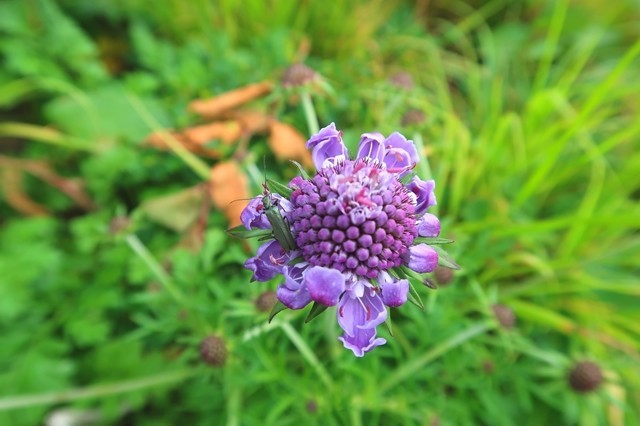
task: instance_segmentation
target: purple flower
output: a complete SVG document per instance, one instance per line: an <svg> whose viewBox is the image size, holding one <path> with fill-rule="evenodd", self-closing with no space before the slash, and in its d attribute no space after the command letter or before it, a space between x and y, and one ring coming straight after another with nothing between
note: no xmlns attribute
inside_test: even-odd
<svg viewBox="0 0 640 426"><path fill-rule="evenodd" d="M307 148L314 149L318 144L329 141L334 140L342 142L342 136L341 132L336 129L335 123L332 123L327 126L321 129L317 134L312 136L306 143Z"/></svg>
<svg viewBox="0 0 640 426"><path fill-rule="evenodd" d="M418 161L417 151L412 141L407 140L404 136L397 132L393 132L384 142L386 150L386 154L383 160L388 170L393 173L397 173L401 177L408 173L415 165Z"/></svg>
<svg viewBox="0 0 640 426"><path fill-rule="evenodd" d="M269 229L271 226L267 219L266 215L264 213L264 207L262 201L263 196L261 195L252 199L242 211L240 217L242 223L247 230L258 229Z"/></svg>
<svg viewBox="0 0 640 426"><path fill-rule="evenodd" d="M409 251L403 254L403 259L409 268L419 273L426 273L434 271L438 264L438 254L433 248L426 244L418 244L410 248Z"/></svg>
<svg viewBox="0 0 640 426"><path fill-rule="evenodd" d="M440 234L440 223L437 217L425 211L436 202L434 194L435 182L422 180L414 175L406 185L401 178L411 172L419 159L413 142L396 132L386 138L378 133L366 133L362 135L355 160L350 159L341 134L332 123L307 141L318 173L308 179L299 176L292 179L288 185L292 192L288 198L274 198L289 228L278 232L290 232L296 248L288 253L275 240L265 243L259 248L257 256L248 260L245 266L253 271L255 280L264 281L282 273L285 281L278 287L277 298L290 309L301 309L314 302L327 306L337 306L337 321L345 333L338 339L358 357L387 342L377 335L377 326L387 319L387 308L398 307L406 303L411 283L401 267L407 267L420 274L433 271L438 263L438 253L429 245L415 242L417 237L434 237ZM266 227L261 210L262 198L258 197L250 202L241 218L248 229Z"/></svg>
<svg viewBox="0 0 640 426"><path fill-rule="evenodd" d="M290 259L291 253L287 253L276 240L271 240L261 245L258 250L257 255L247 260L244 266L254 272L252 280L259 281L268 281L274 278L277 274L281 274L284 267Z"/></svg>
<svg viewBox="0 0 640 426"><path fill-rule="evenodd" d="M385 344L386 340L382 338L376 338L376 327L384 321L388 315L382 300L375 290L367 287L361 296L352 291L345 292L340 302L337 312L338 323L344 331L344 335L338 338L343 342L345 348L352 350L356 356L361 357L367 352L378 346Z"/></svg>
<svg viewBox="0 0 640 426"><path fill-rule="evenodd" d="M259 195L251 200L248 204L242 211L240 215L241 221L247 230L258 229L271 229L271 225L266 216L263 201L264 195ZM292 208L290 201L277 194L270 194L272 201L279 209L282 215L286 217Z"/></svg>
<svg viewBox="0 0 640 426"><path fill-rule="evenodd" d="M384 145L384 136L379 133L366 133L362 135L356 158L359 159L363 159L368 158L382 163L385 157L386 151Z"/></svg>
<svg viewBox="0 0 640 426"><path fill-rule="evenodd" d="M309 268L305 273L304 281L309 292L313 300L326 306L333 306L337 304L339 299L345 288L345 277L338 270L317 266Z"/></svg>
<svg viewBox="0 0 640 426"><path fill-rule="evenodd" d="M304 273L307 268L307 265L298 264L291 267L283 267L283 274L285 277L285 283L279 286L277 293L277 297L283 304L291 309L301 309L308 305L312 300L307 287L304 281Z"/></svg>
<svg viewBox="0 0 640 426"><path fill-rule="evenodd" d="M433 180L424 181L416 176L411 181L407 186L410 191L416 195L416 213L420 214L426 211L430 207L437 204L434 192L435 186L435 181Z"/></svg>
<svg viewBox="0 0 640 426"><path fill-rule="evenodd" d="M395 279L385 272L381 272L379 280L382 295L382 299L385 305L392 307L397 307L403 305L407 300L409 288L409 282L405 279Z"/></svg>

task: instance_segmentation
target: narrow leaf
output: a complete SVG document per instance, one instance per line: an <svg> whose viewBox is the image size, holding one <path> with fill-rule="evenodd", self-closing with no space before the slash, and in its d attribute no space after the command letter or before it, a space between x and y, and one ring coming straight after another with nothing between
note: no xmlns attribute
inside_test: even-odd
<svg viewBox="0 0 640 426"><path fill-rule="evenodd" d="M454 240L444 238L436 237L431 238L427 237L417 237L414 241L414 243L425 243L429 245L445 244L449 244L454 242Z"/></svg>
<svg viewBox="0 0 640 426"><path fill-rule="evenodd" d="M317 302L314 302L314 303L306 318L304 322L307 323L309 322L326 310L328 307L324 305Z"/></svg>
<svg viewBox="0 0 640 426"><path fill-rule="evenodd" d="M262 237L271 236L273 230L269 229L257 229L247 230L244 225L241 225L231 228L226 231L229 235L239 238L247 239L248 238Z"/></svg>
<svg viewBox="0 0 640 426"><path fill-rule="evenodd" d="M424 311L424 304L419 294L415 289L410 280L409 283L409 289L408 300L419 308Z"/></svg>
<svg viewBox="0 0 640 426"><path fill-rule="evenodd" d="M284 304L279 301L276 302L269 315L268 322L268 323L272 323L271 322L276 315L281 312L288 309Z"/></svg>
<svg viewBox="0 0 640 426"><path fill-rule="evenodd" d="M393 332L392 328L391 315L390 310L384 323L387 330L392 337L393 337Z"/></svg>
<svg viewBox="0 0 640 426"><path fill-rule="evenodd" d="M294 164L298 169L300 174L305 180L309 180L310 178L309 176L301 164L294 160L290 160L290 162Z"/></svg>
<svg viewBox="0 0 640 426"><path fill-rule="evenodd" d="M451 269L459 270L461 268L449 254L445 250L438 246L433 246L434 250L438 253L438 265Z"/></svg>
<svg viewBox="0 0 640 426"><path fill-rule="evenodd" d="M273 192L277 193L282 196L286 198L289 198L293 191L292 189L283 184L273 180L267 178L267 182Z"/></svg>

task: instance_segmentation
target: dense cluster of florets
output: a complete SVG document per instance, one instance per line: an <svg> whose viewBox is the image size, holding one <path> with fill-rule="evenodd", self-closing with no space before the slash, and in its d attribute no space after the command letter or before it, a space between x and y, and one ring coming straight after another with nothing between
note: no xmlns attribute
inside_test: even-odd
<svg viewBox="0 0 640 426"><path fill-rule="evenodd" d="M251 235L263 237L265 241L258 249L256 256L247 260L244 265L253 272L253 281L267 281L279 275L285 277L276 292L279 303L291 309L301 309L312 303L316 306L336 306L336 320L345 333L338 339L358 357L387 341L377 335L376 327L388 319L387 308L402 306L409 298L410 278L434 271L439 261L438 251L428 243L440 233L439 219L426 211L435 204L434 180L421 180L413 171L419 157L414 143L397 132L385 137L378 133L363 133L355 159L351 159L342 139L342 133L331 123L307 141L317 173L310 177L298 176L278 189L279 194L273 193L265 185L265 192L251 201L240 215L243 225ZM311 314L323 311L318 308L313 308Z"/></svg>
<svg viewBox="0 0 640 426"><path fill-rule="evenodd" d="M415 208L406 188L392 175L378 165L372 165L366 160L342 162L332 167L323 169L310 180L301 180L298 187L291 196L293 208L290 216L297 245L302 248L302 257L314 266L323 266L369 278L376 278L381 270L387 270L401 265L402 258L417 235L415 223Z"/></svg>

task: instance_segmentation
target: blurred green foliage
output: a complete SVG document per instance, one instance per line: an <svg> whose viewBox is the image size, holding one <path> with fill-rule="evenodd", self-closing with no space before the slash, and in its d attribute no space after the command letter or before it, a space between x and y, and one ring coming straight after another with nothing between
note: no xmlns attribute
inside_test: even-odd
<svg viewBox="0 0 640 426"><path fill-rule="evenodd" d="M54 187L22 173L23 191L51 213L45 217L26 217L13 209L14 184L6 160L0 168L0 424L35 425L61 406L99 411L103 423L142 424L421 424L586 424L634 425L640 423L640 379L636 372L640 355L640 237L639 61L640 9L633 1L530 2L316 1L131 1L10 0L0 3L0 157L21 165L44 160L65 177L80 177L96 207L85 212ZM190 215L157 200L200 184L202 179L174 154L145 147L143 137L160 127L183 128L201 121L187 110L187 102L265 79L277 81L286 65L303 59L332 85L333 92L313 97L322 123L335 121L353 150L360 133L375 130L422 136L435 178L444 236L457 240L450 248L463 269L436 292L425 292L426 312L408 306L393 311L394 333L388 344L359 360L341 348L330 313L303 327L304 314L285 313L269 326L254 304L260 294L276 285L252 283L242 265L256 248L226 235L224 215L212 209L199 251L188 250L176 224ZM269 178L291 177L296 169L270 155L264 136L253 136L242 164L258 192L262 154L266 154ZM582 359L594 360L604 372L604 383L591 394L574 393L566 380L570 367ZM198 345L209 333L224 336L230 356L224 368L213 368L199 360ZM303 112L277 90L259 106L280 100L279 118L306 132ZM518 321L513 329L500 328L491 307L498 302L513 308ZM402 126L402 118L411 107L425 112L425 122ZM413 80L409 90L389 82L400 71Z"/></svg>

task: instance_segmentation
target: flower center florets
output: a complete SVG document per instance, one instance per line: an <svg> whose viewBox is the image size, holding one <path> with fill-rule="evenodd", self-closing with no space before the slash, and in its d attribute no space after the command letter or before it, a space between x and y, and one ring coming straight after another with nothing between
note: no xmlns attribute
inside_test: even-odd
<svg viewBox="0 0 640 426"><path fill-rule="evenodd" d="M353 161L349 160L321 169L312 179L299 181L291 197L293 209L290 215L295 240L305 260L313 265L334 268L342 272L350 272L363 277L376 278L380 272L403 264L401 258L418 234L415 223L415 198L410 196L407 190L394 174L388 172L379 163L363 159Z"/></svg>

